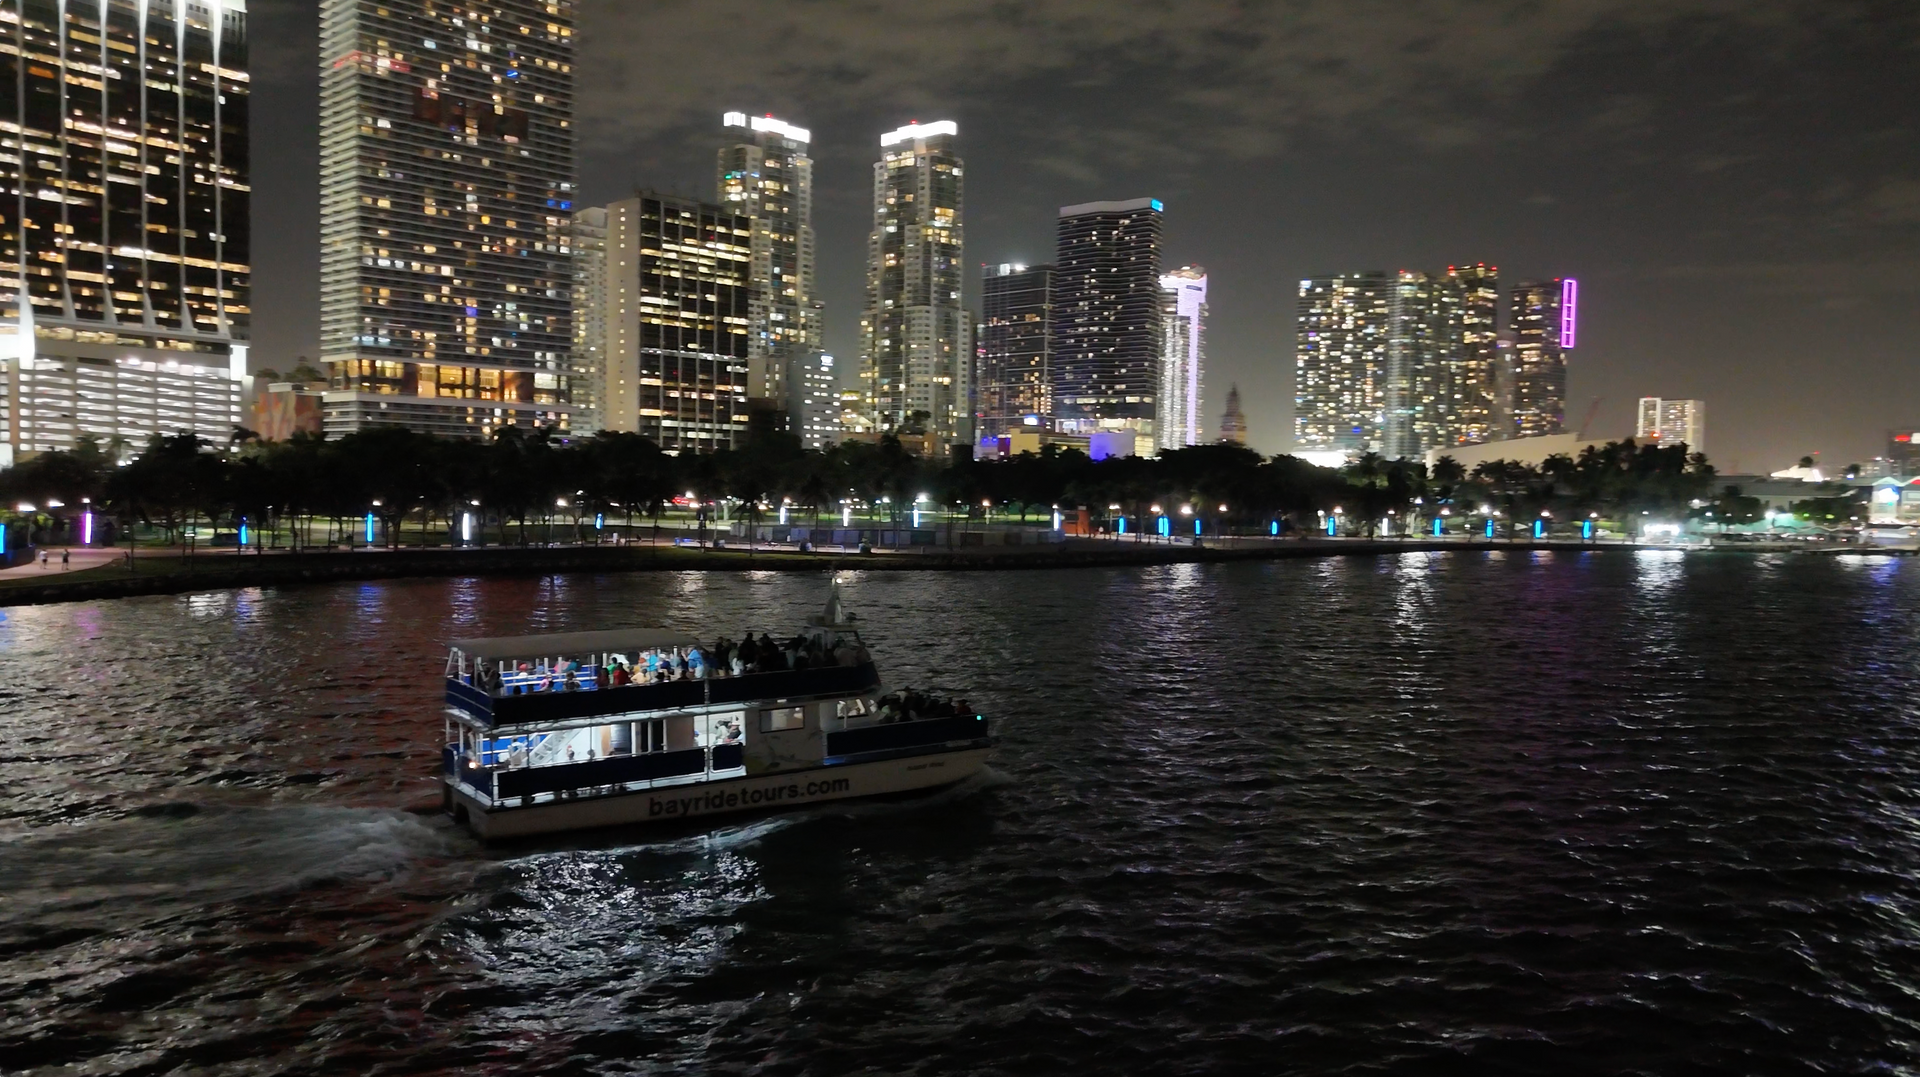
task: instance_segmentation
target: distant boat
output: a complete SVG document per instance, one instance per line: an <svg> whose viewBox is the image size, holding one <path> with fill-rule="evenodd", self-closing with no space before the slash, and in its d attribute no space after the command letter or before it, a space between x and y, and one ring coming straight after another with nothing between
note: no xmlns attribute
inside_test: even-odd
<svg viewBox="0 0 1920 1077"><path fill-rule="evenodd" d="M453 641L447 663L443 750L444 804L455 819L485 840L800 806L843 799L930 790L958 783L982 770L995 744L984 715L956 712L952 703L883 697L881 678L851 615L844 613L836 584L823 614L810 619L793 646L763 657L757 670L726 676L691 636L654 630L614 630Z"/></svg>

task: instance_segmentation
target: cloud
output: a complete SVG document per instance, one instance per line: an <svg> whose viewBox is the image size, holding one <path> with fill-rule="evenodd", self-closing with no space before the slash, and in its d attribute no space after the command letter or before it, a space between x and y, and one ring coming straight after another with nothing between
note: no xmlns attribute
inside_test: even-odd
<svg viewBox="0 0 1920 1077"><path fill-rule="evenodd" d="M1387 133L1435 148L1467 145L1500 135L1493 106L1512 101L1596 35L1613 32L1653 33L1678 23L1776 25L1806 4L1793 0L1408 0L1139 0L655 0L583 0L578 11L581 84L597 90L580 96L580 131L587 148L623 146L692 124L708 127L722 107L766 108L820 126L889 108L903 117L990 106L1032 119L1091 119L1109 153L1159 145L1247 158L1269 155L1298 133ZM1597 125L1631 130L1646 121L1648 102L1622 94L1594 118Z"/></svg>

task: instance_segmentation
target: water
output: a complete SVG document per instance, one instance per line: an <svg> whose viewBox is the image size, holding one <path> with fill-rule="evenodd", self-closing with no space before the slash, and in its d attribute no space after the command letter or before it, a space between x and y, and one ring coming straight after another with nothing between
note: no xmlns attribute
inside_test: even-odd
<svg viewBox="0 0 1920 1077"><path fill-rule="evenodd" d="M1920 560L1610 553L1470 553L1115 571L853 575L845 586L891 682L955 688L1004 722L1004 744L986 780L914 805L849 805L668 833L629 831L500 851L479 847L434 812L440 641L461 636L645 623L727 632L789 626L824 600L821 576L688 574L351 584L11 609L0 631L0 1070L36 1073L778 1073L1920 1073Z"/></svg>

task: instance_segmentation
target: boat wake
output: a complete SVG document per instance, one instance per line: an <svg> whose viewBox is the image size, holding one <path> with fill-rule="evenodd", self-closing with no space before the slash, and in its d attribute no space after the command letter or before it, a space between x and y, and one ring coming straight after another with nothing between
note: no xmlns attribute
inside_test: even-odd
<svg viewBox="0 0 1920 1077"><path fill-rule="evenodd" d="M395 879L420 860L451 856L462 843L447 829L401 811L308 805L240 808L205 808L177 802L150 806L126 817L69 828L46 828L18 833L0 843L0 900L17 919L82 916L93 910L119 920L130 907L159 911L243 900L341 882L369 883Z"/></svg>

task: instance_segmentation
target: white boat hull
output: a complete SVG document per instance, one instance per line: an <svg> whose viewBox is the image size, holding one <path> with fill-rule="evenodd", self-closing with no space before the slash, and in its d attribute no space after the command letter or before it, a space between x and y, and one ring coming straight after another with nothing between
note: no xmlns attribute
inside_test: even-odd
<svg viewBox="0 0 1920 1077"><path fill-rule="evenodd" d="M666 822L739 812L777 810L847 799L931 790L961 782L981 771L993 749L980 748L786 771L547 802L525 807L487 806L464 788L453 785L452 800L456 812L481 839L498 840L604 827Z"/></svg>

